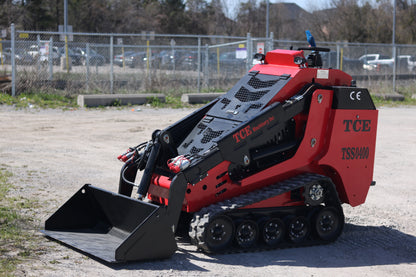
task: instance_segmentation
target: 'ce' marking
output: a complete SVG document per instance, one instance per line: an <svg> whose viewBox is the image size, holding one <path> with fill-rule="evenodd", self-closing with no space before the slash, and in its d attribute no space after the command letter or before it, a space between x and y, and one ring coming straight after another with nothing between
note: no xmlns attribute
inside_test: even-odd
<svg viewBox="0 0 416 277"><path fill-rule="evenodd" d="M355 100L356 100L360 101L361 99L361 91L355 92L357 91L352 91L350 94L350 99L354 101Z"/></svg>

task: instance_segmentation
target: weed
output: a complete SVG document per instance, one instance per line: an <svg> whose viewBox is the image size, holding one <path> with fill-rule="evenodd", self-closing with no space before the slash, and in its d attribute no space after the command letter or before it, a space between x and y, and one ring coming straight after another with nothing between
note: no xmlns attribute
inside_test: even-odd
<svg viewBox="0 0 416 277"><path fill-rule="evenodd" d="M8 180L13 175L4 169L0 169L0 252L0 276L11 276L16 269L16 267L26 259L34 255L37 245L35 236L27 231L29 229L35 229L31 226L27 226L33 221L27 216L23 216L21 212L23 210L31 210L35 207L38 206L37 201L29 200L22 197L9 197L9 191L14 188Z"/></svg>
<svg viewBox="0 0 416 277"><path fill-rule="evenodd" d="M14 105L18 108L32 107L47 108L61 108L76 107L76 101L75 97L61 94L59 93L30 92L29 92L20 94L16 97L13 97L7 94L0 93L0 104Z"/></svg>

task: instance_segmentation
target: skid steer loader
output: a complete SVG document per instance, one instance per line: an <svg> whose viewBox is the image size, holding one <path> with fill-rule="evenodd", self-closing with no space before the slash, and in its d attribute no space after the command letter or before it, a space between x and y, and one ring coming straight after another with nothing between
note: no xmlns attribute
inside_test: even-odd
<svg viewBox="0 0 416 277"><path fill-rule="evenodd" d="M176 235L187 235L197 248L208 253L234 252L322 244L336 240L342 232L344 223L342 204L357 206L364 202L372 182L378 113L366 88L357 88L349 75L339 70L322 68L319 52L330 50L313 46L296 50L276 50L256 55L260 63L256 65L229 91L166 129L154 131L150 140L131 148L118 158L125 163L121 169L118 193L109 192L88 184L84 186L46 221L43 233L47 236L109 263L167 258L177 250ZM142 179L136 184L136 173L143 169ZM135 186L138 196L133 197ZM305 58L305 50L311 53Z"/></svg>

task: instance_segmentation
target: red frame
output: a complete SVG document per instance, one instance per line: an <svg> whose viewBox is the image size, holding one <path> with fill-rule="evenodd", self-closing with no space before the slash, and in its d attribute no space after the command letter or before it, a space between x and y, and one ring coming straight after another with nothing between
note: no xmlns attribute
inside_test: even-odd
<svg viewBox="0 0 416 277"><path fill-rule="evenodd" d="M333 90L319 89L313 93L308 114L301 114L295 117L297 127L306 125L304 135L298 127L296 131L297 137L303 134L303 139L296 153L292 158L250 176L237 183L232 181L228 175L228 168L231 162L225 161L208 171L207 176L195 185L188 184L187 190L183 204L183 211L190 212L195 212L208 205L270 185L305 172L311 172L329 176L335 184L341 201L354 206L364 203L373 175L378 110L344 110L332 108ZM349 86L353 78L340 70L309 68L294 63L294 57L303 56L303 51L275 50L267 53L265 61L269 64L260 64L253 67L251 71L258 71L263 74L276 75L290 74L291 79L286 86L279 91L269 104L287 99L294 95L304 86L309 83L315 82L325 86ZM154 174L149 189L149 199L167 205L171 180L167 177ZM290 193L285 194L251 205L250 208L259 208L283 206L303 205L303 202L295 202L290 200ZM225 189L225 193L219 193Z"/></svg>

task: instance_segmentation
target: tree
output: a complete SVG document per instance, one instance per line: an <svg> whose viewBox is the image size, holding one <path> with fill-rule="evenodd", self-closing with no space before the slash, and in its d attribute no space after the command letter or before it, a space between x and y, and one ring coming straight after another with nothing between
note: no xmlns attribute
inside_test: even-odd
<svg viewBox="0 0 416 277"><path fill-rule="evenodd" d="M414 0L398 0L397 7L397 13L396 18L397 22L396 33L396 43L416 43L416 4Z"/></svg>
<svg viewBox="0 0 416 277"><path fill-rule="evenodd" d="M183 0L161 0L161 8L160 27L162 32L170 34L181 33L185 33L186 27L188 24L188 19L185 15L185 5Z"/></svg>
<svg viewBox="0 0 416 277"><path fill-rule="evenodd" d="M264 17L262 12L260 8L257 4L257 0L248 0L250 1L240 3L238 10L237 19L238 23L239 35L244 35L247 33L251 33L252 36L261 36L264 32L264 28L259 27L262 25L264 26L261 21Z"/></svg>

